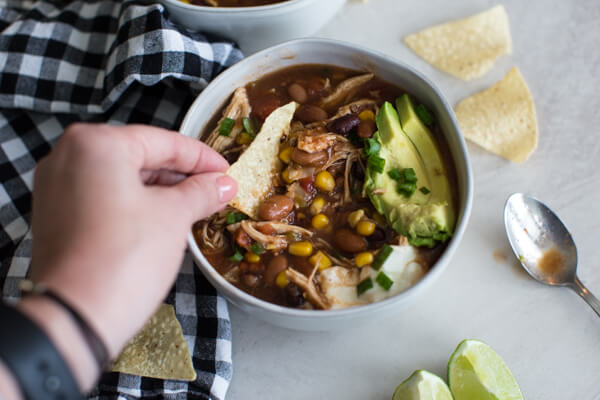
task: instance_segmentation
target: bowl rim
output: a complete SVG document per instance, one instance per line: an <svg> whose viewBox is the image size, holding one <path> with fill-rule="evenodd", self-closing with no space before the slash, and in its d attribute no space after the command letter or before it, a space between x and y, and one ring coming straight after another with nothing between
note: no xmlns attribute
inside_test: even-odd
<svg viewBox="0 0 600 400"><path fill-rule="evenodd" d="M419 71L407 64L386 54L351 43L337 40L317 38L302 38L284 42L258 52L242 60L226 70L214 79L197 97L188 110L179 128L180 135L185 133L186 127L193 119L190 113L203 96L201 95L211 86L216 86L222 81L227 80L229 75L238 70L244 70L247 64L251 63L256 59L261 59L269 53L273 53L292 45L308 46L319 45L338 47L370 57L381 59L396 66L426 84L433 93L437 96L448 115L458 140L457 157L453 157L453 163L457 159L462 159L465 165L464 188L465 195L464 206L458 209L460 220L456 223L455 231L446 248L440 257L433 265L421 280L405 291L376 302L349 308L322 310L304 310L277 305L255 297L238 288L225 279L208 261L204 256L195 241L192 231L188 232L188 247L194 256L196 265L207 278L227 299L235 304L240 301L257 308L283 316L323 320L334 319L358 313L366 313L380 308L384 308L406 300L427 287L443 272L460 243L467 227L471 212L473 199L473 173L465 141L452 108L441 92L434 83Z"/></svg>
<svg viewBox="0 0 600 400"><path fill-rule="evenodd" d="M185 3L179 0L160 0L173 6L185 9L217 14L253 14L270 11L280 11L290 12L301 6L305 3L308 3L317 0L287 0L277 3L259 6L233 7L214 7Z"/></svg>

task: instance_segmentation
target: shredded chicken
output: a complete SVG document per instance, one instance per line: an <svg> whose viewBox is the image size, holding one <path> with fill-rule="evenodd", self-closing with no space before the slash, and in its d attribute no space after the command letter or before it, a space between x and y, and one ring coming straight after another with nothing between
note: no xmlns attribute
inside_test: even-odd
<svg viewBox="0 0 600 400"><path fill-rule="evenodd" d="M294 283L302 289L305 293L306 299L312 303L315 306L321 309L329 309L330 307L329 301L324 295L318 288L315 284L314 277L314 269L309 279L306 276L291 268L286 269L286 275L290 281Z"/></svg>
<svg viewBox="0 0 600 400"><path fill-rule="evenodd" d="M321 168L322 170L327 169L332 165L340 160L344 160L348 158L353 152L358 157L360 153L360 149L353 146L350 142L346 140L347 141L340 141L335 144L331 155L329 159L325 165Z"/></svg>
<svg viewBox="0 0 600 400"><path fill-rule="evenodd" d="M359 158L358 153L354 152L349 153L345 163L344 178L344 203L348 203L352 200L351 193L351 184L350 179L351 169L354 162Z"/></svg>
<svg viewBox="0 0 600 400"><path fill-rule="evenodd" d="M350 114L357 114L366 109L371 109L376 116L379 109L375 100L369 99L362 99L356 101L340 107L337 111L335 115L328 119L311 123L304 126L303 125L303 129L309 130L322 129L331 122L343 116Z"/></svg>
<svg viewBox="0 0 600 400"><path fill-rule="evenodd" d="M251 109L246 89L242 87L235 90L231 101L224 111L222 117L218 122L215 129L210 134L206 140L206 144L218 152L221 153L234 143L236 136L242 131L243 127L241 121L242 118L249 117ZM222 121L227 118L237 121L228 136L224 136L219 133L219 131Z"/></svg>
<svg viewBox="0 0 600 400"><path fill-rule="evenodd" d="M350 114L357 114L366 109L371 109L376 115L379 109L375 100L367 99L361 99L343 106L339 108L337 112L332 119L336 119L342 116Z"/></svg>
<svg viewBox="0 0 600 400"><path fill-rule="evenodd" d="M208 218L200 222L199 232L202 239L202 242L205 246L203 250L210 252L217 252L222 250L225 245L225 239L223 235L223 228L225 224L227 213L233 210L229 207L219 212L214 214Z"/></svg>
<svg viewBox="0 0 600 400"><path fill-rule="evenodd" d="M297 148L306 152L312 153L324 150L332 146L335 141L337 135L333 134L325 133L326 134L312 135L304 135L298 139Z"/></svg>
<svg viewBox="0 0 600 400"><path fill-rule="evenodd" d="M291 232L301 236L311 237L314 233L301 227L280 222L260 221L262 222L246 220L239 223L227 225L227 229L232 232L234 232L240 227L254 240L262 245L265 249L279 251L287 248L289 239L285 234ZM266 235L256 229L264 225L270 225L279 235Z"/></svg>
<svg viewBox="0 0 600 400"><path fill-rule="evenodd" d="M367 74L361 75L350 78L343 81L336 87L333 93L321 100L320 105L323 108L330 108L335 106L345 100L351 98L362 85L370 80L375 76L372 72Z"/></svg>

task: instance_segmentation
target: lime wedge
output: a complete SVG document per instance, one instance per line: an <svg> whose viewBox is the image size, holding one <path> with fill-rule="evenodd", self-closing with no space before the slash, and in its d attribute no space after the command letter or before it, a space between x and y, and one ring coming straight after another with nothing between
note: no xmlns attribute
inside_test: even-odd
<svg viewBox="0 0 600 400"><path fill-rule="evenodd" d="M453 398L448 387L444 381L436 375L424 370L417 370L397 387L393 395L393 400L452 400Z"/></svg>
<svg viewBox="0 0 600 400"><path fill-rule="evenodd" d="M523 396L515 379L506 365L497 353L485 343L477 340L465 340L460 343L455 351L451 356L448 365L448 382L455 399L460 400L523 400Z"/></svg>

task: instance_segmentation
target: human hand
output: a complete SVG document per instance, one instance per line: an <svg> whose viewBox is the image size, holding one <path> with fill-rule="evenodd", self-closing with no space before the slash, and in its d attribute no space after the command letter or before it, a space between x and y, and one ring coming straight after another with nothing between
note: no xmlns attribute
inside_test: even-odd
<svg viewBox="0 0 600 400"><path fill-rule="evenodd" d="M187 233L193 223L225 207L237 190L235 181L223 173L229 165L220 155L199 141L162 129L146 126L114 126L90 124L76 124L68 127L52 152L38 164L34 178L32 230L33 244L31 279L52 289L79 311L106 344L111 357L115 357L126 343L143 325L167 294L174 281L184 254Z"/></svg>

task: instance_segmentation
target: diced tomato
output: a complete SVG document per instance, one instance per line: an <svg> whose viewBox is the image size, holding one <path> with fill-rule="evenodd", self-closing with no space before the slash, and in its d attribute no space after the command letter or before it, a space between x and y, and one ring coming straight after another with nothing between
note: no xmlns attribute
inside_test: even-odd
<svg viewBox="0 0 600 400"><path fill-rule="evenodd" d="M315 179L313 175L306 177L298 180L300 186L308 193L312 195L316 194L316 190L314 185L314 181Z"/></svg>
<svg viewBox="0 0 600 400"><path fill-rule="evenodd" d="M268 94L252 101L252 107L253 113L259 118L264 121L273 111L282 105L281 99L277 96L273 94Z"/></svg>
<svg viewBox="0 0 600 400"><path fill-rule="evenodd" d="M234 235L234 239L237 244L241 247L247 250L249 250L252 242L252 240L248 234L241 228L239 228L235 231Z"/></svg>

